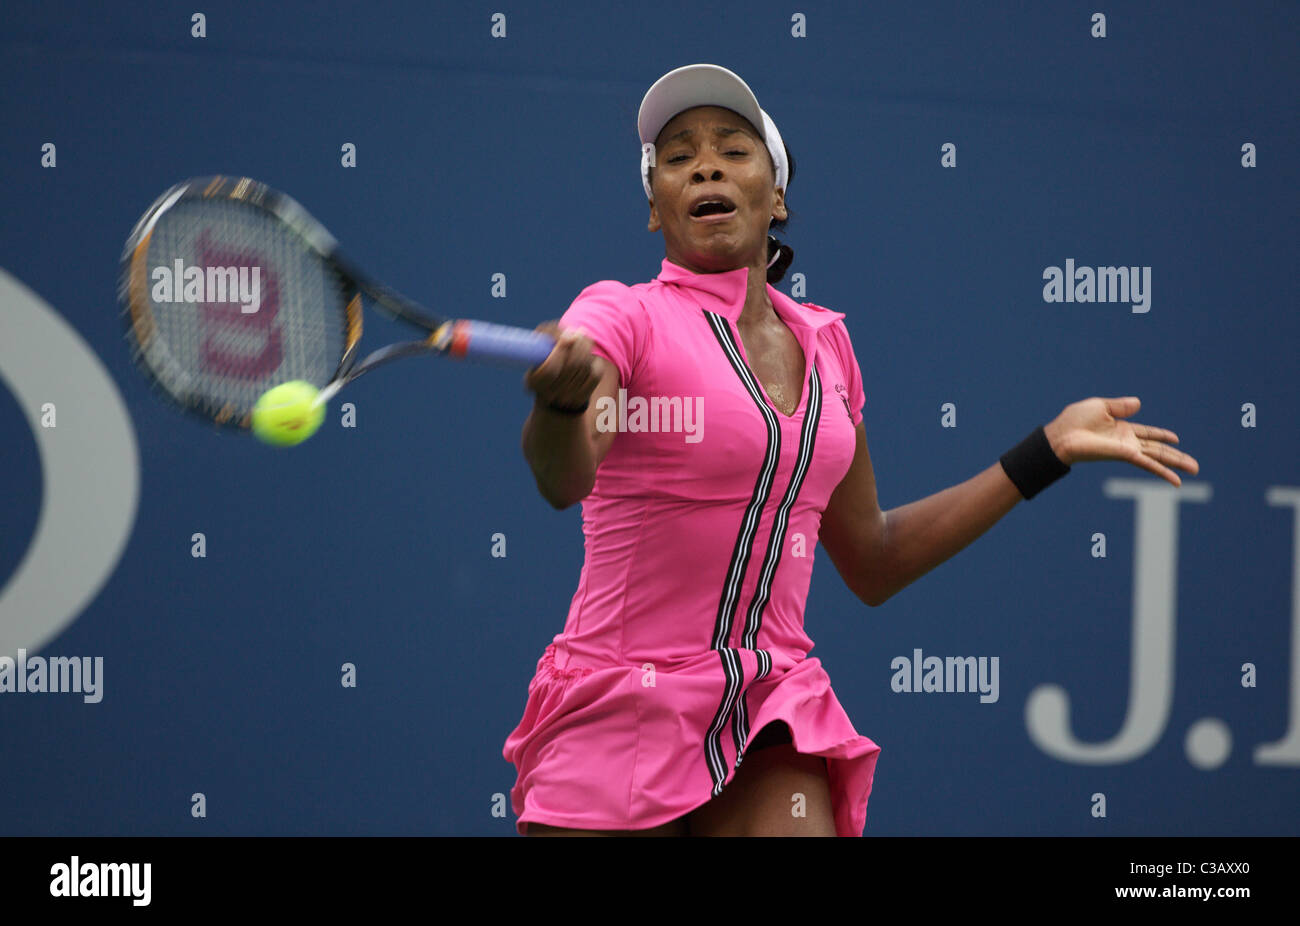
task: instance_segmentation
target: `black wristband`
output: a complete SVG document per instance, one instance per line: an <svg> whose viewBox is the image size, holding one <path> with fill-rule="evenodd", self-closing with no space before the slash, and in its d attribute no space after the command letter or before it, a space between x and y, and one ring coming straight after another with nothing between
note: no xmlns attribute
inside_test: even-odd
<svg viewBox="0 0 1300 926"><path fill-rule="evenodd" d="M1019 444L1002 455L1000 462L1004 470L1026 500L1031 499L1049 485L1069 472L1071 467L1064 463L1055 455L1041 425Z"/></svg>
<svg viewBox="0 0 1300 926"><path fill-rule="evenodd" d="M548 403L543 406L548 410L566 416L576 416L585 413L589 406L589 402L585 402L580 408L567 408Z"/></svg>

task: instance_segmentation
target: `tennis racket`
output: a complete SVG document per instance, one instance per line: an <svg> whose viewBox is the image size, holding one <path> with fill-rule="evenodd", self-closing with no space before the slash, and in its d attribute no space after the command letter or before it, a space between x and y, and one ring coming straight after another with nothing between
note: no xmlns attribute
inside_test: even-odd
<svg viewBox="0 0 1300 926"><path fill-rule="evenodd" d="M215 176L187 180L169 189L152 204L133 229L121 258L120 297L135 360L159 388L180 406L226 426L248 429L254 404L266 390L291 380L305 380L320 389L317 403L328 401L345 385L372 369L401 357L431 354L490 359L521 367L538 366L556 343L549 334L480 321L444 318L370 278L340 254L336 239L292 198L248 178ZM363 295L382 313L421 330L421 338L382 347L359 360Z"/></svg>

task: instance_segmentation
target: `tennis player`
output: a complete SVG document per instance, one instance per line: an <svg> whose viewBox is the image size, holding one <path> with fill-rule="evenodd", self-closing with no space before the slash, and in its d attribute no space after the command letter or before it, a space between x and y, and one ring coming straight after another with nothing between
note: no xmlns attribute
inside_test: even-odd
<svg viewBox="0 0 1300 926"><path fill-rule="evenodd" d="M586 557L565 625L538 661L522 718L502 750L518 771L511 795L519 832L536 835L862 835L880 746L854 730L802 626L816 543L821 542L848 587L867 605L877 606L982 535L1022 498L1031 498L1080 460L1126 460L1181 485L1167 464L1198 472L1196 460L1166 445L1178 437L1167 430L1121 421L1140 407L1135 397L1078 401L973 479L886 513L880 510L863 424L864 386L842 313L792 300L774 288L794 256L768 232L788 219L785 195L795 167L775 125L741 77L722 67L699 63L667 72L645 94L638 116L650 232L662 232L666 255L655 280L630 286L606 279L584 289L558 322L538 326L560 337L551 355L525 378L536 399L522 433L523 450L543 496L560 510L582 500Z"/></svg>

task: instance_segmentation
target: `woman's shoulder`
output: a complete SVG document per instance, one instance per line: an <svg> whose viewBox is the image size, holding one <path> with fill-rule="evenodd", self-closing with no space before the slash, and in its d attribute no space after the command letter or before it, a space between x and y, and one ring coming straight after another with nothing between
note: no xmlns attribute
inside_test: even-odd
<svg viewBox="0 0 1300 926"><path fill-rule="evenodd" d="M801 301L789 297L791 301L804 308L812 310L816 312L840 315L844 314L837 310L809 301ZM842 318L835 321L842 321Z"/></svg>
<svg viewBox="0 0 1300 926"><path fill-rule="evenodd" d="M648 311L654 300L648 293L651 284L644 283L628 284L618 280L608 279L594 282L584 287L573 300L564 314L570 325L580 320L603 320L608 324L616 326L629 333L634 331L641 335L653 326L652 312Z"/></svg>
<svg viewBox="0 0 1300 926"><path fill-rule="evenodd" d="M602 292L615 293L627 295L632 294L639 295L664 285L658 278L632 283L627 283L621 280L609 278L595 281L587 285L582 292L594 290Z"/></svg>
<svg viewBox="0 0 1300 926"><path fill-rule="evenodd" d="M837 357L842 368L846 370L856 369L858 365L855 351L844 314L837 310L815 303L801 301L797 303L803 308L812 310L817 313L829 313L839 316L818 328L818 334L822 341L830 347Z"/></svg>
<svg viewBox="0 0 1300 926"><path fill-rule="evenodd" d="M628 284L618 280L606 279L591 283L584 287L573 300L572 305L583 303L597 304L627 311L644 311L644 295L651 284L645 283Z"/></svg>
<svg viewBox="0 0 1300 926"><path fill-rule="evenodd" d="M641 295L639 285L629 285L617 280L601 280L586 286L572 302L560 319L560 328L580 328L594 342L597 354L614 363L619 371L621 383L625 385L632 381L647 352L653 325Z"/></svg>
<svg viewBox="0 0 1300 926"><path fill-rule="evenodd" d="M805 309L810 309L817 313L826 313L841 316L832 320L827 324L823 325L819 330L839 345L851 347L851 341L843 312L812 302L792 300Z"/></svg>

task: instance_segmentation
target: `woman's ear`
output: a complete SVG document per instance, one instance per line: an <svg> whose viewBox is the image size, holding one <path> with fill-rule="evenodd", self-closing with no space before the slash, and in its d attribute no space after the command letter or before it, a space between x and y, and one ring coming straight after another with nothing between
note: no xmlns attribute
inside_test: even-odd
<svg viewBox="0 0 1300 926"><path fill-rule="evenodd" d="M661 225L653 199L649 201L650 208L650 212L648 224L648 230L651 232L659 231Z"/></svg>
<svg viewBox="0 0 1300 926"><path fill-rule="evenodd" d="M774 220L784 220L788 218L788 213L784 201L784 190L780 188L776 188L774 195L773 216Z"/></svg>

